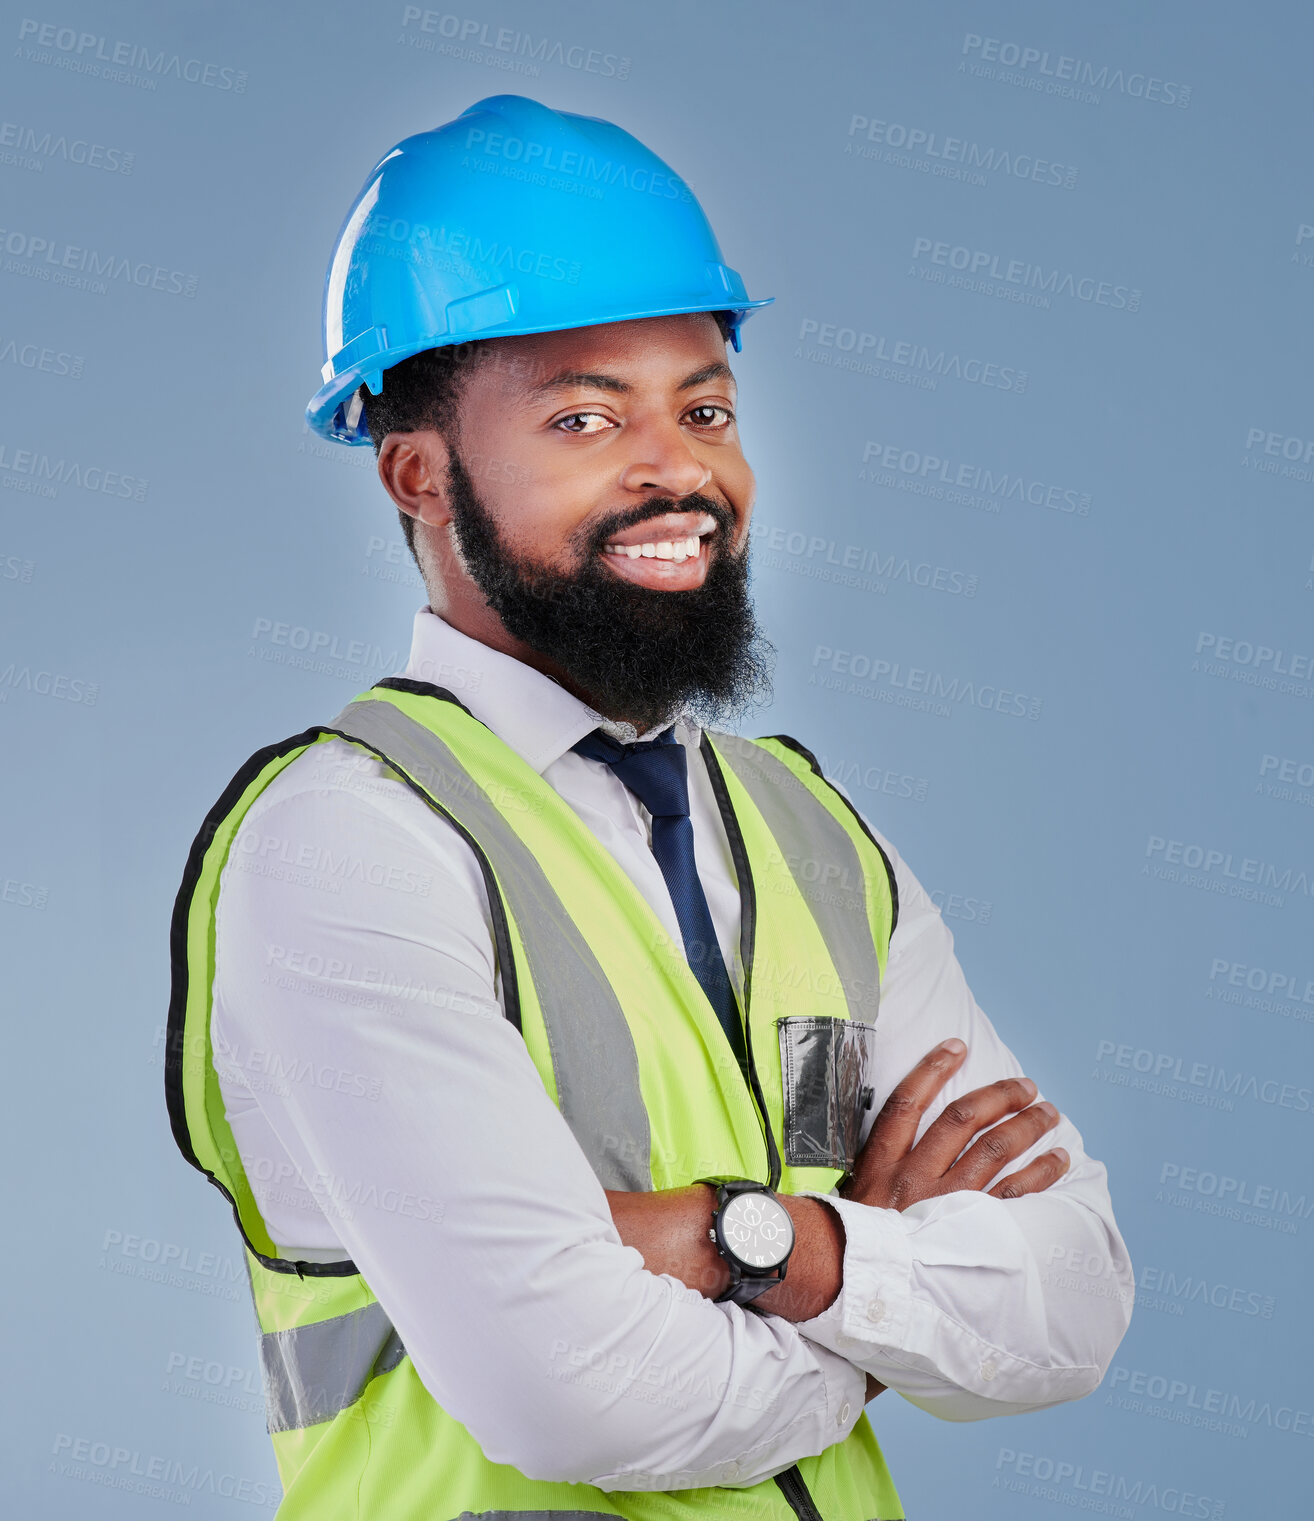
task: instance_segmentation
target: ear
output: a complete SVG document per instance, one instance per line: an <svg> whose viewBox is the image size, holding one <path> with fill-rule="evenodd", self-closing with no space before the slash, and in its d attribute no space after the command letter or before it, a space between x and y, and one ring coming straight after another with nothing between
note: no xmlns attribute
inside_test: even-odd
<svg viewBox="0 0 1314 1521"><path fill-rule="evenodd" d="M392 432L385 437L377 459L378 476L388 493L399 509L420 522L436 527L445 527L452 521L447 490L447 470L450 456L447 444L439 433L433 430L420 430L412 433Z"/></svg>

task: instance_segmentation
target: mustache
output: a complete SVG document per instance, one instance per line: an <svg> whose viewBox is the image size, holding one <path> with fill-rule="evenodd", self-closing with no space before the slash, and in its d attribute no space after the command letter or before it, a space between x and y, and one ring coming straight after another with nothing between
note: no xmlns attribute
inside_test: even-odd
<svg viewBox="0 0 1314 1521"><path fill-rule="evenodd" d="M600 552L615 534L650 520L671 513L705 513L715 519L717 527L709 537L723 545L728 542L736 526L734 514L722 503L699 492L678 498L654 497L628 510L612 514L595 524L578 531L576 545L582 557L588 559Z"/></svg>

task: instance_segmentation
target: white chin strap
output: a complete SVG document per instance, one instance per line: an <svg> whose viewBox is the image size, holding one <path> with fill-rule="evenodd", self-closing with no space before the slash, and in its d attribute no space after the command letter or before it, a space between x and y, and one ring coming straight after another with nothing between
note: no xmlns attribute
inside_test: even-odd
<svg viewBox="0 0 1314 1521"><path fill-rule="evenodd" d="M355 431L363 410L363 397L359 388L352 395L344 410L344 422L347 429Z"/></svg>

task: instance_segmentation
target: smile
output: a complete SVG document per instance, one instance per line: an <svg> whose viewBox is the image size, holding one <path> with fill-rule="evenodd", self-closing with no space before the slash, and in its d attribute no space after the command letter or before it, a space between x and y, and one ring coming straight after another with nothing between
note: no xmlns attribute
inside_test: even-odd
<svg viewBox="0 0 1314 1521"><path fill-rule="evenodd" d="M700 585L705 576L709 558L703 551L703 540L717 530L717 520L707 513L671 513L652 519L620 532L604 546L603 559L614 572L632 582L671 590L691 589Z"/></svg>
<svg viewBox="0 0 1314 1521"><path fill-rule="evenodd" d="M710 552L704 552L703 539L716 531L716 519L706 513L670 513L624 531L602 548L602 559L613 572L638 586L658 587L666 592L685 592L701 585L706 577Z"/></svg>

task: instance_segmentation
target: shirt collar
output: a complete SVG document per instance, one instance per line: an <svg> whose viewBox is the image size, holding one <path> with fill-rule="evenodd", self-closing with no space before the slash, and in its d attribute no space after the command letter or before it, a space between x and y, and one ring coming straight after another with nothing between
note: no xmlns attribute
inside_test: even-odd
<svg viewBox="0 0 1314 1521"><path fill-rule="evenodd" d="M639 737L631 725L605 719L546 674L455 629L425 606L415 613L411 650L403 676L447 689L475 716L540 774L569 751L583 737L598 727L624 743L652 735L669 726L670 720ZM679 721L694 746L701 734L697 725L685 717Z"/></svg>

